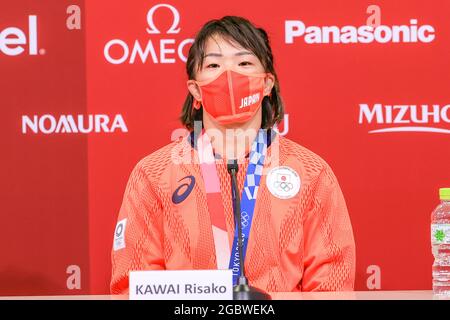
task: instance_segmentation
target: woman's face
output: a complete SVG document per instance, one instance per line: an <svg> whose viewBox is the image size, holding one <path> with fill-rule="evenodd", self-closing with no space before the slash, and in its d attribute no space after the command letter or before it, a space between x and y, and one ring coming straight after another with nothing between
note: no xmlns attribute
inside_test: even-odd
<svg viewBox="0 0 450 320"><path fill-rule="evenodd" d="M219 35L209 37L205 44L205 54L202 65L196 71L195 80L200 82L212 80L225 70L229 69L248 75L265 73L265 70L261 62L255 54L234 42L231 42ZM195 81L189 79L188 84L188 89L197 101L201 101L201 93ZM269 95L274 84L274 76L268 72L265 80L263 96Z"/></svg>
<svg viewBox="0 0 450 320"><path fill-rule="evenodd" d="M205 54L203 63L197 71L195 77L197 81L206 81L214 78L226 69L233 69L231 70L251 75L252 74L260 74L265 72L263 65L257 57L250 51L241 47L238 43L232 43L220 36L212 36L205 42Z"/></svg>

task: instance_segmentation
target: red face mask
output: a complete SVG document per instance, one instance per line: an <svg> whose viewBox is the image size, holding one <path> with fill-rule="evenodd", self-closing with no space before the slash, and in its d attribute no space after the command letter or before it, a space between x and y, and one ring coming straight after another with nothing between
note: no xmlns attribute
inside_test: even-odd
<svg viewBox="0 0 450 320"><path fill-rule="evenodd" d="M202 97L202 104L208 114L212 116L215 120L221 124L240 123L245 122L252 118L258 110L264 97L263 95L264 85L264 79L268 73L252 75L247 75L226 69L212 80L200 82L196 82L200 88Z"/></svg>

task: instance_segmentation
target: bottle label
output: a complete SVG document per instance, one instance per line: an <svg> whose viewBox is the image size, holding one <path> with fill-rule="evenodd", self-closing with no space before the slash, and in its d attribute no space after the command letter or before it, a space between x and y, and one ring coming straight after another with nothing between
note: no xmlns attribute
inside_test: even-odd
<svg viewBox="0 0 450 320"><path fill-rule="evenodd" d="M450 244L450 224L432 224L431 227L431 243L434 244Z"/></svg>

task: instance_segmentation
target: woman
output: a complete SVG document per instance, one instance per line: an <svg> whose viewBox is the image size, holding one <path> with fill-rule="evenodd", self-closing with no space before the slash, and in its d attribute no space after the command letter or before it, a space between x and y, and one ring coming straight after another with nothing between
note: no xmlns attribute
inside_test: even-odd
<svg viewBox="0 0 450 320"><path fill-rule="evenodd" d="M283 118L283 109L272 53L266 32L240 17L226 16L219 20L212 20L203 26L190 49L186 66L189 79L187 85L189 91L182 112L181 121L190 132L189 136L172 143L146 157L136 165L128 182L118 220L112 254L112 270L111 293L128 293L128 272L134 270L194 269L232 269L235 283L239 273L239 257L236 249L235 224L231 196L231 184L227 163L238 162L237 180L241 202L245 271L251 285L270 292L353 290L355 271L355 246L350 220L340 187L331 169L320 157L289 139L279 136L271 128Z"/></svg>

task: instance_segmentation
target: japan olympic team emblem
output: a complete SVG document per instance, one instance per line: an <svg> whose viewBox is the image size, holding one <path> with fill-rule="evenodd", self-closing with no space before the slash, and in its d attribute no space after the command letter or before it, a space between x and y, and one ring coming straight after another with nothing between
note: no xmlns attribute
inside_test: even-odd
<svg viewBox="0 0 450 320"><path fill-rule="evenodd" d="M268 172L266 183L269 190L275 197L282 199L288 199L293 197L299 192L301 184L300 178L296 171L291 168L287 166L280 166L272 169Z"/></svg>

